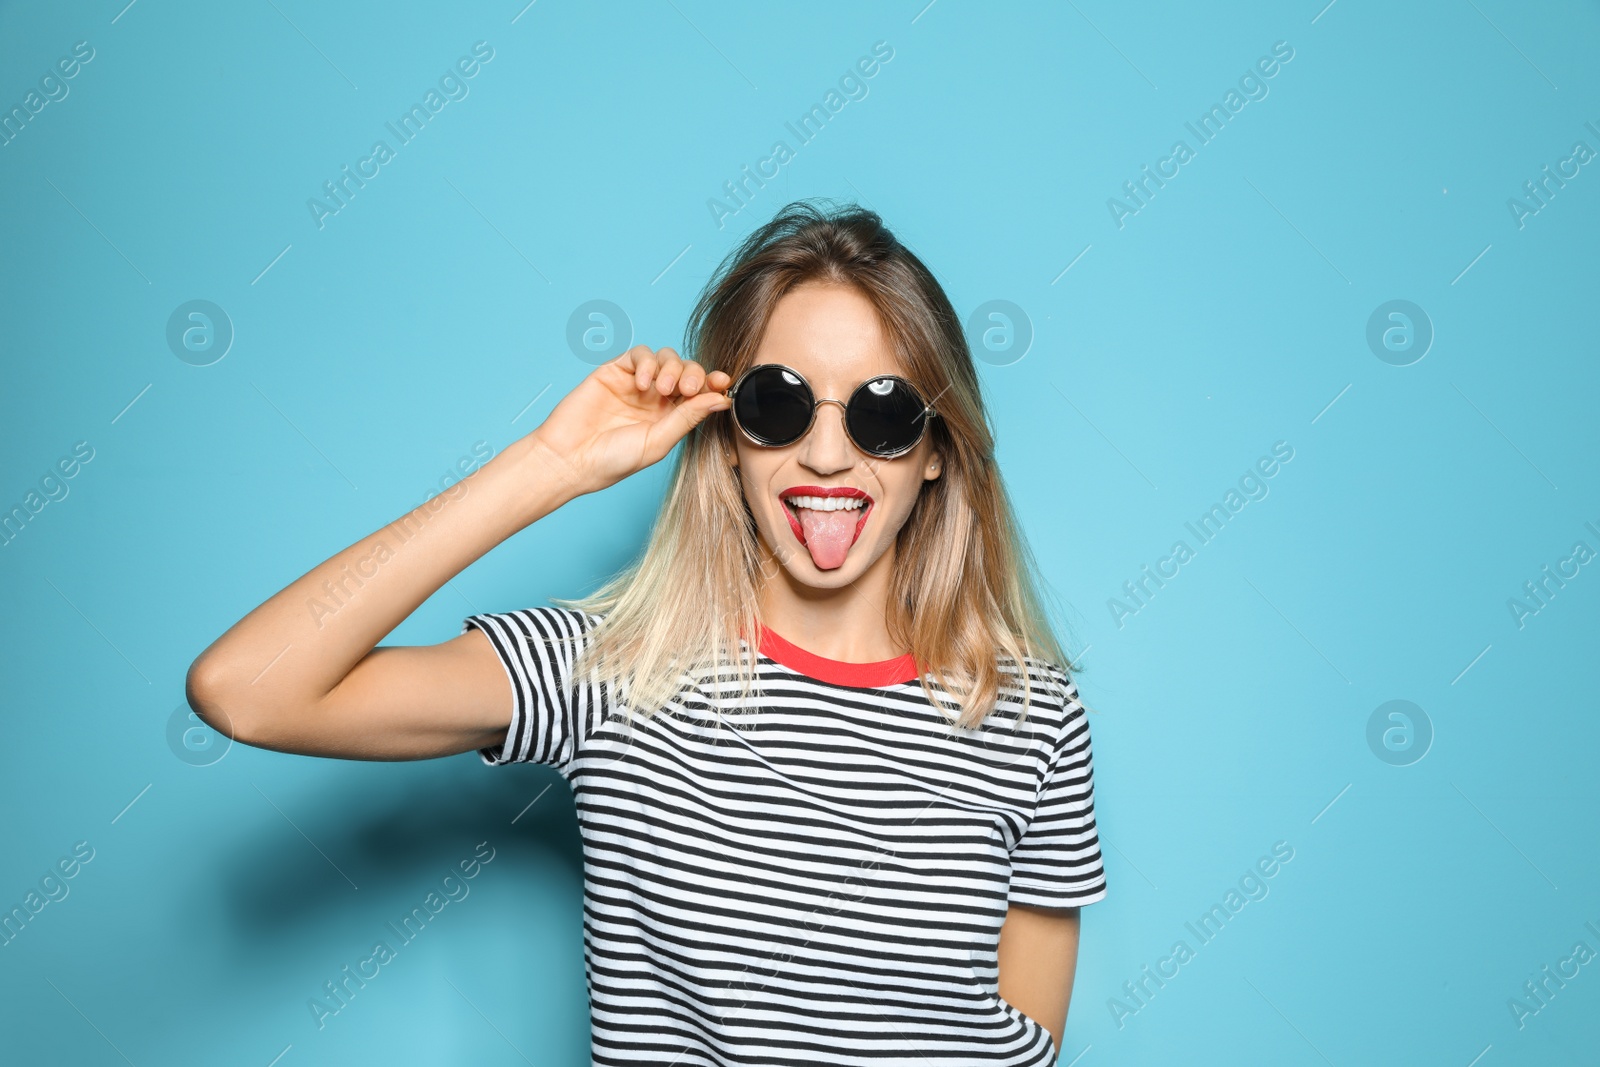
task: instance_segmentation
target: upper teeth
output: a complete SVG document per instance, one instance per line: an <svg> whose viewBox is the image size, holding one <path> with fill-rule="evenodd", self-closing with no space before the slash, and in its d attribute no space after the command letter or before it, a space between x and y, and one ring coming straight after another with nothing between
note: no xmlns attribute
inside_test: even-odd
<svg viewBox="0 0 1600 1067"><path fill-rule="evenodd" d="M852 496L832 496L828 497L816 496L792 495L785 499L794 507L828 511L846 509L844 510L856 509L865 506L866 502L863 498Z"/></svg>

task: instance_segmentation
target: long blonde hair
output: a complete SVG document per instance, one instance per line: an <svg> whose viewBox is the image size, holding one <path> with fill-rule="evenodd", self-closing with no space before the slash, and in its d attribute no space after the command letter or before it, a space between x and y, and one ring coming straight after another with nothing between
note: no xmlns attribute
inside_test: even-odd
<svg viewBox="0 0 1600 1067"><path fill-rule="evenodd" d="M1006 691L1020 691L1025 717L1029 702L1027 659L1045 660L1060 671L1039 670L1036 682L1061 687L1074 670L1042 610L1036 564L1017 523L994 456L994 440L967 340L948 296L919 258L897 240L876 213L853 205L828 210L800 200L788 205L729 254L707 285L689 318L682 355L735 378L750 365L777 301L795 286L812 281L851 285L874 303L906 376L939 412L928 428L944 466L939 478L923 482L918 501L898 535L886 622L895 644L911 649L925 694L960 727L977 728ZM573 669L578 677L596 676L626 694L630 709L647 715L668 703L697 672L736 663L741 706L759 689L753 656L739 644L742 635L759 634L758 578L763 566L754 523L731 460L736 454L732 416L709 418L680 442L664 501L642 555L588 596L551 602L604 617ZM1012 682L1003 677L1000 658L1008 658L1024 675Z"/></svg>

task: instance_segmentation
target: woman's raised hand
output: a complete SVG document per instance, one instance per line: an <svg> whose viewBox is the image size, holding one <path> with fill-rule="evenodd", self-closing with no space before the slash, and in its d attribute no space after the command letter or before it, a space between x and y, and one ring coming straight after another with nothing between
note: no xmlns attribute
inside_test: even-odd
<svg viewBox="0 0 1600 1067"><path fill-rule="evenodd" d="M641 343L595 369L556 405L548 417L530 434L564 462L575 493L593 492L607 487L664 458L673 446L711 414L732 406L724 392L732 383L730 375L718 370L708 375L696 361L682 359L671 347L653 351Z"/></svg>
<svg viewBox="0 0 1600 1067"><path fill-rule="evenodd" d="M604 488L661 458L711 412L729 407L727 373L710 374L670 350L638 346L592 371L539 426L452 487L318 565L245 616L194 660L186 682L191 707L214 727L242 742L274 750L352 759L422 759L483 749L504 740L512 712L506 674L487 638L474 629L435 646L376 646L459 571L513 534L579 495ZM363 575L360 594L330 607L319 599L354 571Z"/></svg>

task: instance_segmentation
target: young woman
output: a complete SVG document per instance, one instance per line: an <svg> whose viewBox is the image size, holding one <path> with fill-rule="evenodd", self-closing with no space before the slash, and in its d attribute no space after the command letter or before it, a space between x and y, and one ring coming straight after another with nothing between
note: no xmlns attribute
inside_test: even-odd
<svg viewBox="0 0 1600 1067"><path fill-rule="evenodd" d="M446 493L329 559L244 617L199 657L189 673L189 701L210 724L246 743L280 751L371 760L420 759L477 750L487 764L535 761L556 767L575 792L585 857L584 943L596 1064L1050 1064L1057 1059L1076 966L1080 906L1105 896L1087 715L1037 597L1031 556L1013 521L970 353L950 301L929 271L870 211L791 204L731 254L694 308L686 338L693 360L639 345L591 372L538 427ZM468 618L458 638L427 647L374 646L427 598L484 552L579 495L600 491L681 447L663 508L640 559L588 599Z"/></svg>

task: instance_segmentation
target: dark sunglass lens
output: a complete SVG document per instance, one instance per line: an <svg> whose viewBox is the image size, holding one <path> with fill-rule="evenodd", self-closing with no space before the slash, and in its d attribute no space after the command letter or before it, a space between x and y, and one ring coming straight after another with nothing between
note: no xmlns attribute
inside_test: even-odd
<svg viewBox="0 0 1600 1067"><path fill-rule="evenodd" d="M907 450L919 440L926 420L926 404L909 383L893 378L880 378L867 381L855 392L849 404L847 415L849 430L862 450L878 455L890 455Z"/></svg>
<svg viewBox="0 0 1600 1067"><path fill-rule="evenodd" d="M803 434L810 421L812 409L812 397L806 383L792 372L780 367L757 369L748 375L737 391L732 411L745 431L763 444L780 445L791 443Z"/></svg>

